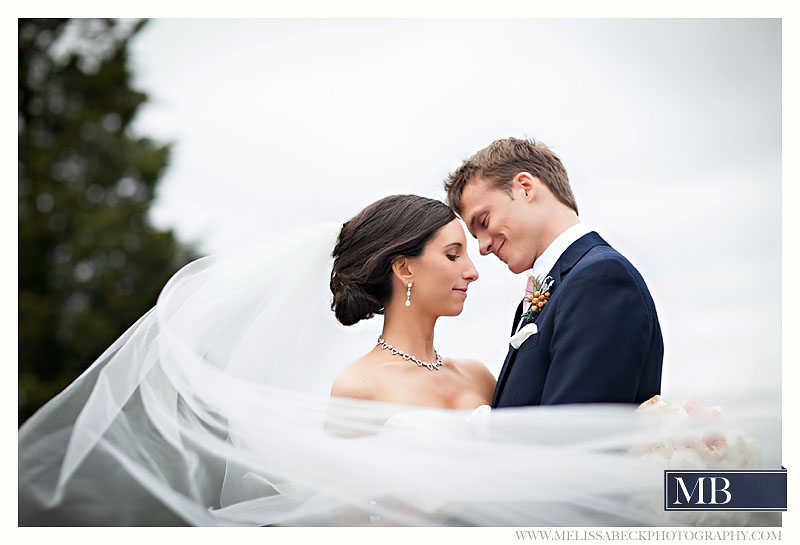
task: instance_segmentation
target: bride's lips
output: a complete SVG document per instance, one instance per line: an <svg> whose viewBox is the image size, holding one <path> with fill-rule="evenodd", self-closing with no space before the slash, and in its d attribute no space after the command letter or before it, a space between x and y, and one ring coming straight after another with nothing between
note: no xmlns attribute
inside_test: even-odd
<svg viewBox="0 0 800 545"><path fill-rule="evenodd" d="M462 294L465 298L467 295L467 288L453 288L453 292L454 291L460 294Z"/></svg>

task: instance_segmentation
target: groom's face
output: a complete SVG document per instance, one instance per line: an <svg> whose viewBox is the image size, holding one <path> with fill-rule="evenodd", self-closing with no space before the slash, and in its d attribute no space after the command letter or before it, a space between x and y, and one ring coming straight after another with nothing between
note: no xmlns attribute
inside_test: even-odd
<svg viewBox="0 0 800 545"><path fill-rule="evenodd" d="M510 191L495 188L490 183L478 178L470 181L463 190L461 201L461 215L471 234L478 240L481 255L494 254L507 265L512 272L520 273L531 268L537 253L536 242L532 234L536 231L535 218L523 187L512 184Z"/></svg>

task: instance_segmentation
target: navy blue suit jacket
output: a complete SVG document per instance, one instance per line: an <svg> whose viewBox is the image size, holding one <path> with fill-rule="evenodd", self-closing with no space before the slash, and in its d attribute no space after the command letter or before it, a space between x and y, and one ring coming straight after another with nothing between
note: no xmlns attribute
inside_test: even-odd
<svg viewBox="0 0 800 545"><path fill-rule="evenodd" d="M590 232L576 241L565 250L549 274L554 280L549 301L534 319L539 331L527 339L518 349L510 348L498 379L492 403L493 407L605 402L640 403L660 392L663 352L663 341L654 303L642 277L629 261L611 247L595 232ZM512 334L517 330L522 310L521 302L512 325Z"/></svg>

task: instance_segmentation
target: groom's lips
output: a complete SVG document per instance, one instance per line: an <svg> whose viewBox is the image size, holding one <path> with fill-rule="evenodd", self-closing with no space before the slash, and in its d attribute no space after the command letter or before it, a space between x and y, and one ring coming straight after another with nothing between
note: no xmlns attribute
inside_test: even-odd
<svg viewBox="0 0 800 545"><path fill-rule="evenodd" d="M497 249L494 253L495 253L496 257L497 257L502 260L502 256L501 258L500 253L505 244L505 239L504 239L501 245Z"/></svg>

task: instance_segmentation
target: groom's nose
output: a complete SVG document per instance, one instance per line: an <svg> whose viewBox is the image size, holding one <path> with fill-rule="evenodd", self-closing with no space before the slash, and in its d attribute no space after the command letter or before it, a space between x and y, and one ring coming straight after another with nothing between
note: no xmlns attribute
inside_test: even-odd
<svg viewBox="0 0 800 545"><path fill-rule="evenodd" d="M492 241L491 237L485 236L479 236L478 239L479 244L479 248L481 255L487 255L491 253Z"/></svg>

